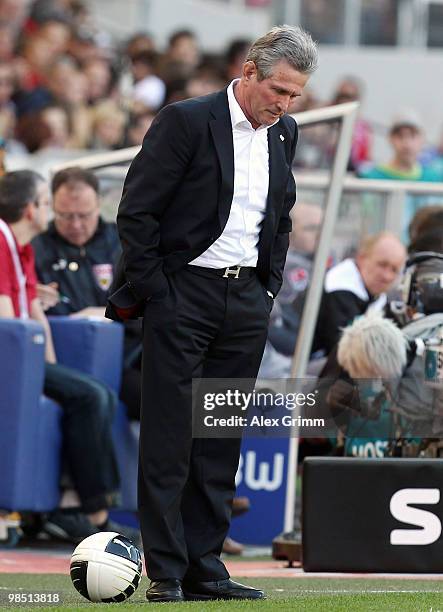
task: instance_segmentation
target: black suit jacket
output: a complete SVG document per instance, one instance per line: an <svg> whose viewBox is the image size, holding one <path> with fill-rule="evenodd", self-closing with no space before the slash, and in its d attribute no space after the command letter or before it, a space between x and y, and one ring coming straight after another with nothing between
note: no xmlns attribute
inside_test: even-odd
<svg viewBox="0 0 443 612"><path fill-rule="evenodd" d="M129 168L117 217L117 223L123 250L123 261L112 288L128 298L128 286L132 295L141 302L154 295L168 292L167 274L181 268L205 251L221 234L229 217L234 185L234 159L232 130L226 89L216 93L172 104L166 107L158 114L146 135L141 149ZM276 296L280 288L291 226L289 213L295 201L295 183L291 169L297 138L297 128L294 120L286 115L274 126L268 130L269 156L269 186L266 212L259 237L257 272L263 284Z"/></svg>

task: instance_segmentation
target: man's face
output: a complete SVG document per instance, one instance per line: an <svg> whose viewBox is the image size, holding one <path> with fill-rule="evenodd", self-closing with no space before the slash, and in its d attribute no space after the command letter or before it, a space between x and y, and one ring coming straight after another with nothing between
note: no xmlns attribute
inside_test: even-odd
<svg viewBox="0 0 443 612"><path fill-rule="evenodd" d="M285 60L281 60L274 65L271 76L260 81L258 77L258 73L254 62L249 61L244 64L242 79L245 86L244 99L239 101L245 114L255 129L261 125L267 126L272 124L287 112L290 105L302 92L308 80L309 76L298 71L292 67Z"/></svg>
<svg viewBox="0 0 443 612"><path fill-rule="evenodd" d="M95 61L89 63L83 71L83 74L87 77L88 97L92 100L97 100L106 95L111 79L111 74L109 66L106 62L99 61Z"/></svg>
<svg viewBox="0 0 443 612"><path fill-rule="evenodd" d="M54 201L53 203L55 223L55 227L58 233L66 240L72 244L80 247L90 240L96 231L99 219L99 206L98 197L94 189L88 185L83 183L79 183L73 186L65 184L59 187L53 197Z"/></svg>
<svg viewBox="0 0 443 612"><path fill-rule="evenodd" d="M390 136L390 141L395 153L397 159L404 164L411 165L415 164L419 154L423 145L423 138L421 132L414 127L404 126L396 129Z"/></svg>
<svg viewBox="0 0 443 612"><path fill-rule="evenodd" d="M364 283L367 289L371 295L377 296L389 290L398 278L406 260L406 253L404 247L396 240L392 237L381 237L375 244L369 252L357 256L357 264Z"/></svg>
<svg viewBox="0 0 443 612"><path fill-rule="evenodd" d="M200 54L197 41L193 36L183 35L177 39L169 50L169 56L174 61L188 65L192 67L198 65Z"/></svg>

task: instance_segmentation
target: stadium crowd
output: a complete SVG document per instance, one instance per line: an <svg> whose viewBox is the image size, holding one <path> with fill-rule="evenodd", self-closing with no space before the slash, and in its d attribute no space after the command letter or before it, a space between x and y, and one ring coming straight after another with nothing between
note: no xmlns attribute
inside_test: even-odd
<svg viewBox="0 0 443 612"><path fill-rule="evenodd" d="M147 32L136 33L123 43L115 41L97 26L82 0L0 0L0 132L7 170L9 157L30 155L44 166L46 159L55 161L62 151L107 151L140 144L157 111L168 103L217 91L238 76L249 44L248 39L234 40L222 55L204 54L193 31L185 30L172 32L165 50L158 49L154 36ZM29 294L31 303L37 296L48 314L79 316L103 316L106 296L120 251L115 225L104 222L100 215L98 182L92 173L74 167L57 174L51 183L54 219L46 230L46 223L37 224L39 202L33 202L32 216L25 219L33 228L26 236L34 239L37 275ZM384 306L387 292L395 285L407 256L398 238L384 232L364 242L355 257L333 265L327 274L313 350L322 349L323 358L334 350L341 328L375 304ZM275 303L261 374L271 377L288 375L322 217L321 207L300 202L293 211L293 231L282 290ZM425 146L425 136L419 115L411 109L403 109L393 118L387 132L392 154L386 165L373 160L373 133L380 128L360 117L356 124L349 168L363 178L428 181L443 181L443 150L440 145ZM329 168L334 154L337 133L331 127L316 126L305 129L296 153L295 166L304 169ZM134 420L138 419L141 357L139 328L127 325L125 332L125 358L121 396ZM362 99L362 87L358 79L347 77L338 85L331 101L319 101L311 90L293 105L292 112ZM443 252L429 215L441 223L439 205L416 216L425 220L432 250ZM26 202L19 203L19 215L4 212L10 202L7 182L0 191L0 217L7 223L20 223ZM90 513L101 512L80 536L110 526L107 510L109 503L91 504ZM46 531L54 535L63 528L67 538L76 539L66 524L66 518L56 514L46 519ZM88 261L88 267L76 274L76 284L72 285L70 270L55 264L75 260L81 252ZM108 425L116 398L109 397L105 408ZM237 514L247 510L247 499L237 503ZM117 474L106 492L113 493L118 486ZM83 381L86 391L95 392L91 381ZM411 228L411 242L417 239L416 223ZM25 175L31 186L41 179ZM228 552L241 552L234 542ZM17 304L11 316L21 316ZM75 375L60 370L60 376ZM331 328L331 312L336 324ZM4 287L0 284L0 294L5 295ZM113 465L112 448L109 461Z"/></svg>
<svg viewBox="0 0 443 612"><path fill-rule="evenodd" d="M37 154L39 161L75 151L106 151L139 144L158 110L168 103L217 91L238 76L250 42L247 38L233 40L221 54L204 53L194 32L190 30L172 31L165 49L159 49L154 33L140 31L123 41L117 41L97 26L86 4L78 0L0 0L0 134L7 154ZM403 109L392 121L386 130L394 153L386 166L373 159L373 137L387 128L373 124L361 117L357 120L349 167L365 177L436 181L442 177L443 155L440 142L425 145L425 136L420 118L412 109ZM295 166L302 168L316 169L329 167L334 153L336 138L335 130L323 126L314 126L305 130L296 152ZM318 97L314 90L307 90L290 110L294 112L363 99L363 83L354 76L342 78L330 100Z"/></svg>

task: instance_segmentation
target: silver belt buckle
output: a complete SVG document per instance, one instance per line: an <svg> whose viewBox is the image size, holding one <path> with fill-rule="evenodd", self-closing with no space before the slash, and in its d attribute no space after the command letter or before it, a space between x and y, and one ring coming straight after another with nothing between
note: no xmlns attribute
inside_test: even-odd
<svg viewBox="0 0 443 612"><path fill-rule="evenodd" d="M241 266L237 265L235 268L231 268L227 267L223 275L224 278L228 278L231 275L233 278L238 279L240 274Z"/></svg>

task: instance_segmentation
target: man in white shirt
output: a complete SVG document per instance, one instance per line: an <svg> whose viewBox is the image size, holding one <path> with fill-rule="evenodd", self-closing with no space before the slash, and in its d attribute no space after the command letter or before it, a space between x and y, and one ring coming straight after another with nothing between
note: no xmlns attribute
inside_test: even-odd
<svg viewBox="0 0 443 612"><path fill-rule="evenodd" d="M151 601L181 601L185 599L259 599L264 592L232 582L219 554L228 529L241 439L227 437L221 429L216 438L193 437L192 379L255 379L266 339L270 309L281 284L291 225L289 214L295 200L295 184L291 169L297 138L296 122L285 115L291 102L300 95L317 62L317 48L310 36L298 27L282 26L273 29L251 46L241 77L221 92L169 105L157 115L128 173L117 220L122 246L126 283L111 298L112 314L123 317L137 308L144 309L144 358L140 441L139 510L148 574L152 581L146 597ZM118 300L121 294L133 294L133 305Z"/></svg>

